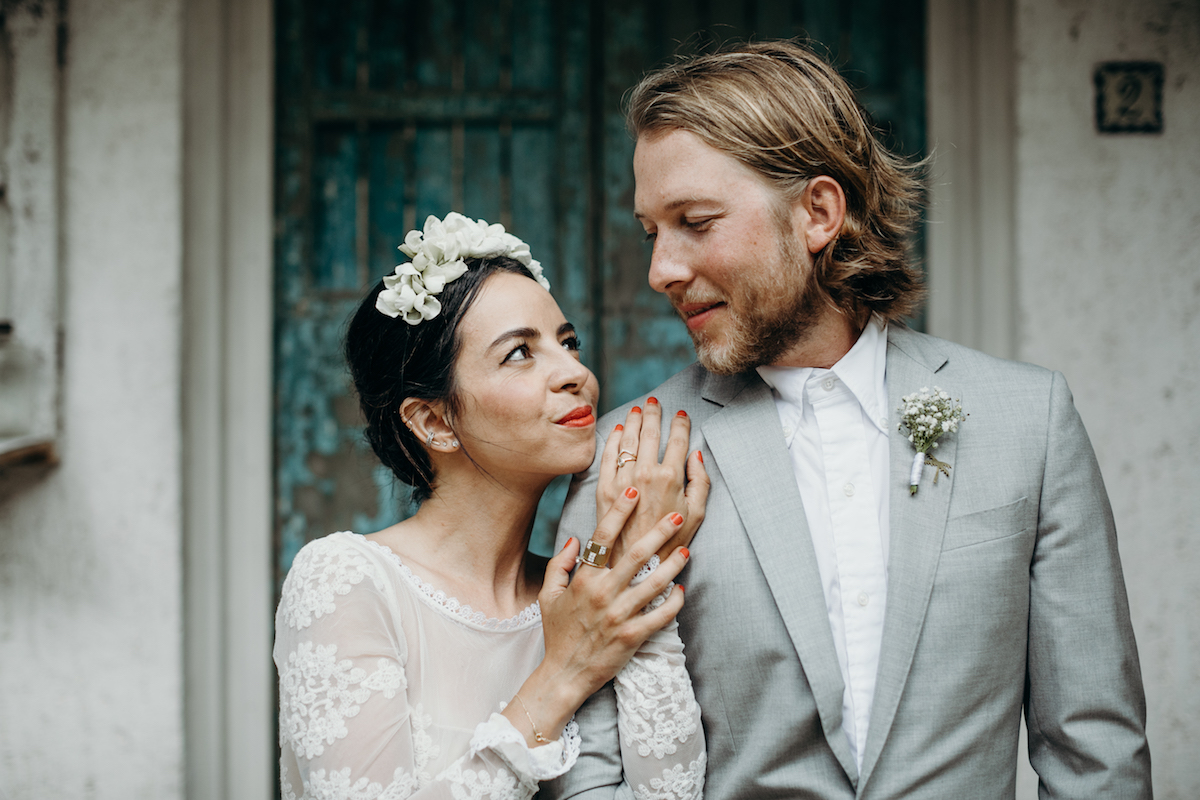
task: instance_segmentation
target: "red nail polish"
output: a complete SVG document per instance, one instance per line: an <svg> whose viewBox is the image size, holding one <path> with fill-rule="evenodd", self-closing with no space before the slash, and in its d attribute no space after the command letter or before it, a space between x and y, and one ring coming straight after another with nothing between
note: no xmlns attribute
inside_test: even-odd
<svg viewBox="0 0 1200 800"><path fill-rule="evenodd" d="M638 494L637 490L631 486L626 489L624 494L627 498L632 499L636 498Z"/></svg>
<svg viewBox="0 0 1200 800"><path fill-rule="evenodd" d="M652 396L647 398L647 404L651 404L658 405L658 400L654 397Z"/></svg>
<svg viewBox="0 0 1200 800"><path fill-rule="evenodd" d="M564 550L568 548L572 543L574 541L574 537L573 536L568 538L568 539L564 545Z"/></svg>
<svg viewBox="0 0 1200 800"><path fill-rule="evenodd" d="M678 526L682 525L684 521L683 517L677 513L672 513L671 518L672 523Z"/></svg>
<svg viewBox="0 0 1200 800"><path fill-rule="evenodd" d="M686 412L682 409L677 412L677 416L684 417L686 418L688 416Z"/></svg>
<svg viewBox="0 0 1200 800"><path fill-rule="evenodd" d="M682 556L686 559L690 557L690 551L685 547L681 547L680 550Z"/></svg>
<svg viewBox="0 0 1200 800"><path fill-rule="evenodd" d="M619 424L617 424L615 428L615 431L622 431L624 430L623 425Z"/></svg>
<svg viewBox="0 0 1200 800"><path fill-rule="evenodd" d="M631 410L632 413L641 413L642 409L638 406L634 406Z"/></svg>
<svg viewBox="0 0 1200 800"><path fill-rule="evenodd" d="M702 453L699 449L696 452L699 459L702 464L704 461Z"/></svg>
<svg viewBox="0 0 1200 800"><path fill-rule="evenodd" d="M681 592L685 592L685 587L681 584L677 584Z"/></svg>

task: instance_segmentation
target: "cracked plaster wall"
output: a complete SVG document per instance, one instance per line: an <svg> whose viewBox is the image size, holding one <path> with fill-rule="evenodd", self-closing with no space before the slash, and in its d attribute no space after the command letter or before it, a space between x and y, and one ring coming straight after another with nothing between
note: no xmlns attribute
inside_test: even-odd
<svg viewBox="0 0 1200 800"><path fill-rule="evenodd" d="M182 642L180 477L182 34L180 0L71 0L63 91L60 206L62 357L60 464L53 469L0 475L0 800L107 798L166 800L183 796Z"/></svg>
<svg viewBox="0 0 1200 800"><path fill-rule="evenodd" d="M1147 695L1149 733L1156 794L1162 800L1200 798L1200 762L1194 755L1200 736L1200 478L1200 415L1195 411L1200 383L1200 84L1200 6L1196 2L1097 0L1021 0L1017 7L1016 214L1018 358L1064 371L1100 460L1114 510ZM1092 71L1096 63L1115 60L1154 60L1165 64L1164 131L1161 135L1101 135L1095 130Z"/></svg>

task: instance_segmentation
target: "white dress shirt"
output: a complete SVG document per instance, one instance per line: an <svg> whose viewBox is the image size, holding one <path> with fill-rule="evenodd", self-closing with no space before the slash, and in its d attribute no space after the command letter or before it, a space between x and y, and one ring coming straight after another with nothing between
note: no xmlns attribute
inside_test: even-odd
<svg viewBox="0 0 1200 800"><path fill-rule="evenodd" d="M885 322L874 316L849 352L830 369L762 367L757 370L773 392L816 555L831 628L844 683L842 726L857 764L861 770L877 672L886 607L888 540L888 416L885 368L887 340Z"/></svg>

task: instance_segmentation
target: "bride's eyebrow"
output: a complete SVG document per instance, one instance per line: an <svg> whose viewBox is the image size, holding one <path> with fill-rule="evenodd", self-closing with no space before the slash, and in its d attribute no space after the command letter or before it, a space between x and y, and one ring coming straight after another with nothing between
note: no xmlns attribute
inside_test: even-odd
<svg viewBox="0 0 1200 800"><path fill-rule="evenodd" d="M499 335L488 347L489 351L508 341L515 339L535 339L539 336L539 332L535 329L530 327L522 327L509 330Z"/></svg>
<svg viewBox="0 0 1200 800"><path fill-rule="evenodd" d="M494 340L488 347L489 351L513 339L536 339L541 335L537 329L530 327L523 327L509 330L503 333ZM557 336L561 337L563 335L576 332L575 326L571 322L566 322L559 326L557 330Z"/></svg>

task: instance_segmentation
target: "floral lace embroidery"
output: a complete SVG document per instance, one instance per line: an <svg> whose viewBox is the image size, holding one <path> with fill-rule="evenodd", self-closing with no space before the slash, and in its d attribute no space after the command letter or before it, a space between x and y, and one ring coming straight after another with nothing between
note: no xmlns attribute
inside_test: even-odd
<svg viewBox="0 0 1200 800"><path fill-rule="evenodd" d="M364 776L351 784L350 771L348 767L338 771L317 770L310 774L305 797L315 800L402 800L411 796L418 788L415 778L401 767L396 769L392 781L386 788L376 782L371 782Z"/></svg>
<svg viewBox="0 0 1200 800"><path fill-rule="evenodd" d="M658 657L643 658L635 657L616 675L615 686L618 697L619 727L621 736L629 744L635 745L640 756L646 757L651 754L660 759L676 752L676 742L684 742L697 731L698 715L691 682L684 668L673 668L665 659Z"/></svg>
<svg viewBox="0 0 1200 800"><path fill-rule="evenodd" d="M378 549L393 561L406 581L410 583L427 602L463 621L488 630L509 631L523 628L541 619L540 608L536 601L516 615L507 619L490 618L481 612L475 611L468 605L462 604L455 598L449 596L443 591L422 580L405 565L395 553L383 544L369 539L363 539L368 545Z"/></svg>
<svg viewBox="0 0 1200 800"><path fill-rule="evenodd" d="M532 794L532 790L520 791L517 779L507 770L501 767L492 773L482 770L463 769L461 759L455 761L440 774L437 779L447 781L454 800L523 800Z"/></svg>
<svg viewBox="0 0 1200 800"><path fill-rule="evenodd" d="M536 782L557 778L566 772L575 764L581 749L581 742L578 725L574 719L569 720L557 741L530 749L524 736L501 714L493 714L489 719L479 725L472 736L466 758L471 759L483 751L490 750L504 759L522 776L531 776L534 782L529 784L531 793L537 790ZM501 710L506 706L501 702Z"/></svg>
<svg viewBox="0 0 1200 800"><path fill-rule="evenodd" d="M661 778L650 779L650 789L641 784L634 790L635 800L682 800L702 797L706 770L706 755L702 753L699 758L691 763L686 770L681 763L670 769L664 769Z"/></svg>
<svg viewBox="0 0 1200 800"><path fill-rule="evenodd" d="M281 695L281 737L285 732L299 757L312 758L322 755L324 746L348 735L345 720L356 715L373 690L382 692L389 699L406 686L405 673L391 660L380 658L376 671L369 675L362 668L354 667L352 660L336 660L337 645L316 645L312 642L302 642L288 657L288 666L280 677Z"/></svg>
<svg viewBox="0 0 1200 800"><path fill-rule="evenodd" d="M432 724L432 716L424 712L423 704L418 703L411 709L410 716L414 764L414 773L419 787L423 788L433 781L427 770L428 763L440 755L440 748L435 745L428 731Z"/></svg>
<svg viewBox="0 0 1200 800"><path fill-rule="evenodd" d="M643 581L661 565L661 561L658 555L654 554L650 558L637 572L631 581L631 585L637 585Z"/></svg>
<svg viewBox="0 0 1200 800"><path fill-rule="evenodd" d="M565 726L562 737L564 743L563 762L563 772L569 770L576 762L580 754L582 741L578 725L573 716Z"/></svg>
<svg viewBox="0 0 1200 800"><path fill-rule="evenodd" d="M299 800L292 788L287 766L287 757L286 752L280 762L280 778L281 796L282 800ZM281 748L285 748L284 737L281 730L280 742Z"/></svg>
<svg viewBox="0 0 1200 800"><path fill-rule="evenodd" d="M651 556L648 562L641 567L630 582L630 586L636 586L648 578L661 564L659 557L655 554ZM673 581L668 583L661 593L655 596L642 610L642 614L647 614L661 606L670 595L675 585Z"/></svg>
<svg viewBox="0 0 1200 800"><path fill-rule="evenodd" d="M297 555L284 583L280 608L280 617L293 630L302 630L310 626L314 619L335 611L335 596L346 594L367 576L370 564L366 558L351 551L331 536L308 543Z"/></svg>

